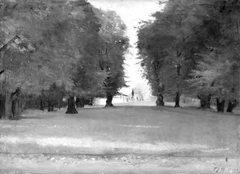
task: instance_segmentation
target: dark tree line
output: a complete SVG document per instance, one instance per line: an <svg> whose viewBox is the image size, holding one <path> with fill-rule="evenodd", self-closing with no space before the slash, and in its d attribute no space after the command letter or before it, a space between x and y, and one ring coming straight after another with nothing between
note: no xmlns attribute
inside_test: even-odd
<svg viewBox="0 0 240 174"><path fill-rule="evenodd" d="M51 111L56 107L68 106L67 113L77 113L75 99L77 97L77 106L81 107L85 103L91 103L94 97L104 97L116 95L119 89L125 85L123 69L124 53L128 46L128 40L124 34L126 28L124 24L116 13L111 11L104 11L96 8L84 0L71 1L63 0L58 2L54 0L41 0L35 1L21 0L17 1L5 0L0 0L0 86L0 117L4 119L16 119L21 115L21 111L25 108L32 108L36 106L42 110L46 108ZM112 106L112 101L108 99L106 104ZM63 98L68 98L65 104ZM83 100L84 97L84 102L78 102Z"/></svg>
<svg viewBox="0 0 240 174"><path fill-rule="evenodd" d="M157 105L164 106L164 96L170 96L174 98L175 102L175 107L180 107L179 101L181 96L186 96L200 99L200 107L205 109L210 107L215 102L218 112L232 112L234 108L238 105L240 93L239 71L240 69L239 47L240 43L239 39L240 37L239 22L240 2L237 0L213 0L209 1L205 0L185 0L181 1L175 0L170 0L165 3L165 8L163 12L158 12L154 14L155 20L143 23L139 29L138 38L139 38L138 45L140 57L145 72L144 76L148 79L152 89L153 94L157 96Z"/></svg>

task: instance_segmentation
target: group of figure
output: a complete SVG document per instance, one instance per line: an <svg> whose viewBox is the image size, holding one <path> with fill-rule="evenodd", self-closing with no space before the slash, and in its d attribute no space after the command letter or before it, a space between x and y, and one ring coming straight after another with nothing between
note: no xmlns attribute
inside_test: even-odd
<svg viewBox="0 0 240 174"><path fill-rule="evenodd" d="M143 95L139 93L135 93L133 89L132 90L131 94L127 97L127 102L130 101L135 101L135 100L139 101L143 101L144 99L143 100Z"/></svg>

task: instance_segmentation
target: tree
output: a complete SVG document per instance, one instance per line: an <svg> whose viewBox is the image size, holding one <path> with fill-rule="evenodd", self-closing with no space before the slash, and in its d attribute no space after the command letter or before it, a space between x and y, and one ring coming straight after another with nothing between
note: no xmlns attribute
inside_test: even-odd
<svg viewBox="0 0 240 174"><path fill-rule="evenodd" d="M65 95L66 97L66 91L64 85L60 86L57 86L56 83L53 83L48 90L42 90L41 95L38 97L34 99L39 101L39 108L43 111L46 105L48 109L48 112L50 112L54 110L54 107L58 107L60 109L62 106L62 101L64 97Z"/></svg>
<svg viewBox="0 0 240 174"><path fill-rule="evenodd" d="M70 1L65 0L57 2L53 0L48 1L44 0L32 1L25 0L15 1L3 1L1 7L1 28L0 35L1 69L0 73L1 77L1 104L5 102L3 118L15 118L15 112L12 111L16 104L21 95L40 95L44 93L46 98L49 98L49 111L53 108L51 102L56 95L55 90L59 88L64 87L68 97L68 108L66 113L72 114L77 113L74 98L76 96L93 96L102 95L106 89L106 84L113 89L110 93L114 95L118 89L124 86L123 71L123 54L126 49L127 40L124 36L124 27L120 19L112 16L113 12L109 14L93 7L89 3L84 0ZM106 55L102 53L105 51L104 43L107 41L111 44L113 49ZM117 72L111 70L111 82L106 77L106 67L117 68ZM107 14L108 18L103 17L103 14ZM101 68L104 63L104 70ZM114 20L118 21L115 24Z"/></svg>
<svg viewBox="0 0 240 174"><path fill-rule="evenodd" d="M107 96L107 106L112 106L112 97L117 94L118 90L125 85L123 69L123 63L124 59L123 56L124 52L127 48L127 39L124 35L125 26L115 12L107 12L91 7L87 13L85 17L85 24L89 24L85 29L85 38L81 38L85 41L83 45L83 58L78 62L76 71L73 75L72 79L74 83L74 93L77 97L77 106L83 107L85 100L90 98L91 100L95 97L103 96Z"/></svg>
<svg viewBox="0 0 240 174"><path fill-rule="evenodd" d="M165 56L164 51L157 48L158 43L157 45L155 38L154 40L154 35L152 31L151 32L152 26L154 24L146 23L146 25L143 25L139 32L138 36L139 40L138 43L138 47L140 51L142 62L141 64L145 71L143 75L147 78L149 82L152 89L153 94L157 95L157 102L156 100L157 105L163 106L164 105L163 96L164 86L159 76L159 69L162 67L163 63L163 58L161 57Z"/></svg>
<svg viewBox="0 0 240 174"><path fill-rule="evenodd" d="M88 98L92 98L103 95L103 83L106 77L106 72L102 71L100 67L99 66L99 62L102 58L100 51L104 49L104 42L99 33L101 25L100 20L95 13L96 9L93 7L92 11L89 12L85 21L86 25L88 23L92 24L86 28L86 32L87 32L84 39L85 41L84 46L83 44L84 51L82 60L78 62L78 66L77 70L74 74L73 76L73 80L75 85L75 91L77 98L76 103L78 107L84 107L85 100Z"/></svg>
<svg viewBox="0 0 240 174"><path fill-rule="evenodd" d="M184 80L187 78L190 66L186 51L185 45L188 39L193 32L194 28L202 22L196 16L201 16L203 12L202 12L200 7L193 1L186 1L169 1L166 5L164 12L158 12L153 15L156 18L154 22L148 22L140 27L138 37L139 37L138 46L143 64L146 68L146 76L150 83L152 87L154 93L158 96L157 105L164 105L163 98L163 94L173 96L175 97L176 107L180 107L179 103L180 97L182 93L186 92L186 88L187 84Z"/></svg>
<svg viewBox="0 0 240 174"><path fill-rule="evenodd" d="M201 108L210 108L211 97L215 97L220 111L226 99L229 101L227 109L230 113L237 103L236 98L232 97L228 98L230 96L236 96L239 92L237 80L235 76L238 72L239 63L238 52L235 48L238 46L239 34L238 35L239 2L234 0L226 1L196 1L182 0L184 1L171 0L166 3L164 12L158 12L153 15L157 19L153 22L146 22L140 27L138 37L139 37L138 46L143 65L145 69L145 75L149 81L153 90L158 96L157 104L163 105L163 94L167 95L175 95L175 106L179 106L179 98L181 94L190 95L197 95L200 100ZM235 83L229 83L229 79L234 79ZM164 87L161 91L160 86Z"/></svg>
<svg viewBox="0 0 240 174"><path fill-rule="evenodd" d="M32 2L24 0L15 2L13 1L4 1L3 4L4 17L2 19L1 27L3 28L2 33L1 42L3 45L1 48L2 61L3 72L1 81L2 89L2 93L5 98L5 111L4 118L10 118L14 117L13 113L11 112L12 102L15 101L19 92L31 94L40 94L43 89L45 90L49 88L55 81L58 86L64 84L67 91L71 92L74 85L72 78L71 78L76 69L76 63L80 60L83 53L82 46L84 42L81 38L85 36L84 30L81 24L85 19L86 7L87 3L77 6L67 1L61 1L61 3L55 3L55 1L47 1L41 0Z"/></svg>
<svg viewBox="0 0 240 174"><path fill-rule="evenodd" d="M208 37L204 44L209 48L206 50L201 50L200 56L204 59L198 63L197 69L193 71L193 77L190 81L193 86L195 86L195 89L208 91L211 96L215 98L217 106L217 110L220 112L224 112L225 103L228 102L227 112L232 112L238 103L239 93L239 77L238 79L239 71L239 51L236 49L239 45L239 20L238 22L240 5L238 1L216 1L209 7L207 7L209 11L209 19L205 21L201 27L209 31Z"/></svg>
<svg viewBox="0 0 240 174"><path fill-rule="evenodd" d="M106 103L106 107L113 106L112 101L114 95L118 94L118 92L121 88L126 86L124 78L124 70L123 66L124 62L124 54L128 47L128 39L125 35L125 30L126 26L124 24L121 20L119 16L117 16L115 12L111 11L103 12L105 11L98 11L97 15L101 21L101 29L99 33L105 43L105 48L99 53L102 55L100 61L99 60L99 65L102 70L103 71L107 73L107 77L104 82L104 88L105 94L107 98Z"/></svg>

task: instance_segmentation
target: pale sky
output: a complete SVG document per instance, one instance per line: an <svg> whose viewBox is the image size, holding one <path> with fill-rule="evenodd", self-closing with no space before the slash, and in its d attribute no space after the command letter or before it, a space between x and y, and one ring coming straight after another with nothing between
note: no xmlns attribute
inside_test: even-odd
<svg viewBox="0 0 240 174"><path fill-rule="evenodd" d="M104 10L112 10L116 12L121 18L126 25L127 27L126 34L128 38L129 36L130 43L132 47L130 48L129 49L129 53L124 57L126 58L125 65L126 63L125 70L126 76L128 76L127 81L129 81L128 85L131 86L127 89L123 89L122 92L126 94L130 93L132 88L136 86L137 85L141 84L146 88L148 88L146 80L143 79L139 71L140 67L140 66L136 64L140 61L136 59L138 50L137 49L135 44L137 41L137 28L134 28L138 26L139 26L139 22L142 20L147 20L152 19L151 16L154 12L159 11L163 8L159 5L159 0L87 0L97 8L101 8Z"/></svg>

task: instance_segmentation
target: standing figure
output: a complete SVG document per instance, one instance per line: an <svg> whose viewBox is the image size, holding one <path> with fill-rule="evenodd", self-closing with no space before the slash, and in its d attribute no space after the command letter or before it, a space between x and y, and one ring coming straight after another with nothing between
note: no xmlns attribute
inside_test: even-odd
<svg viewBox="0 0 240 174"><path fill-rule="evenodd" d="M134 90L132 88L132 100L134 100Z"/></svg>

